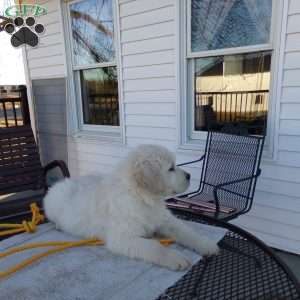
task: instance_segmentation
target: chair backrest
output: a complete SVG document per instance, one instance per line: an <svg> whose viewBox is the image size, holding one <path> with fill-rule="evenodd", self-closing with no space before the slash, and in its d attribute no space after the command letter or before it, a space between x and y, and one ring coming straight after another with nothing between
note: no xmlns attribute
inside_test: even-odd
<svg viewBox="0 0 300 300"><path fill-rule="evenodd" d="M41 165L39 153L31 127L26 125L26 126L4 128L0 128L0 193L1 195L10 193L19 192L27 190L35 190L44 188L45 184L42 165Z"/></svg>
<svg viewBox="0 0 300 300"><path fill-rule="evenodd" d="M224 183L237 180L255 175L259 169L262 153L264 141L264 137L252 136L244 136L212 131L208 133L205 158L203 164L203 171L201 177L201 187L206 194L211 195L213 200L213 190L215 186ZM256 183L256 178L229 185L218 191L219 204L236 208L240 210L245 210L253 197Z"/></svg>

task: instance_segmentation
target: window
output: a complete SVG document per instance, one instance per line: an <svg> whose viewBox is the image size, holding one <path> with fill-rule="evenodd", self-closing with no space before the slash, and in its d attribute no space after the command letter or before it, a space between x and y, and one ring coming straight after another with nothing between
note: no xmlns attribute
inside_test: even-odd
<svg viewBox="0 0 300 300"><path fill-rule="evenodd" d="M250 134L262 134L266 132L269 103L271 68L271 63L273 55L272 36L272 22L273 0L187 0L186 38L187 42L186 52L187 80L187 110L190 114L187 118L187 131L189 140L199 138L199 132L211 129L219 131L228 124L246 127Z"/></svg>
<svg viewBox="0 0 300 300"><path fill-rule="evenodd" d="M118 79L114 40L113 0L83 0L70 2L68 6L69 12L72 58L72 67L76 84L76 95L78 98L80 127L89 129L96 125L99 128L113 128L119 126Z"/></svg>

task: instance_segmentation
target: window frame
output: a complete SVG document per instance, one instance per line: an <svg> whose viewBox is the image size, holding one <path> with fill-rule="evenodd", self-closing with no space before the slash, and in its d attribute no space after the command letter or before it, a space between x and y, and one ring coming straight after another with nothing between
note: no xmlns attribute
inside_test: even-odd
<svg viewBox="0 0 300 300"><path fill-rule="evenodd" d="M199 144L202 151L205 145L206 131L198 131L194 130L194 101L193 101L194 81L192 76L193 66L189 73L188 66L189 62L195 62L195 58L205 58L209 57L251 53L255 52L268 51L272 52L270 77L269 100L269 106L267 124L267 130L264 155L271 158L273 155L273 144L271 139L274 135L275 125L276 104L278 91L277 88L279 66L279 54L281 46L280 42L281 34L281 28L283 20L284 0L272 0L272 12L270 34L270 38L269 43L256 45L220 49L196 52L191 51L191 0L186 0L182 1L178 0L176 3L177 7L178 51L177 50L178 64L177 72L178 82L178 107L179 115L178 119L181 125L178 139L179 147L183 149L199 150Z"/></svg>
<svg viewBox="0 0 300 300"><path fill-rule="evenodd" d="M72 102L72 111L75 112L75 116L72 116L72 121L70 125L72 134L79 135L83 134L87 136L92 136L93 133L105 136L106 138L110 136L114 139L122 136L123 108L121 99L122 95L122 86L121 88L122 78L120 68L120 53L119 44L120 46L119 28L118 15L119 17L118 7L114 0L112 0L113 21L114 29L114 45L115 55L114 60L108 62L89 64L76 65L74 57L74 44L72 36L72 31L70 9L70 5L88 0L73 0L66 2L64 7L65 9L64 15L66 16L65 20L67 41L66 44L68 52L68 56L67 61L70 80L69 81L69 92L71 99L68 100ZM82 94L80 78L80 71L85 70L99 68L103 68L106 67L116 67L117 71L118 89L119 115L119 126L108 125L84 124L83 111Z"/></svg>

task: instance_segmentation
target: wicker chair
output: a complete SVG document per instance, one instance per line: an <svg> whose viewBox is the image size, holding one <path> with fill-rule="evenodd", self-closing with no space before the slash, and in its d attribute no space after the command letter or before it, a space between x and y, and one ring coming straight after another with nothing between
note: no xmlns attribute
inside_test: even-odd
<svg viewBox="0 0 300 300"><path fill-rule="evenodd" d="M66 164L62 161L57 160L50 163L43 167L41 163L39 153L31 127L28 125L23 126L0 128L0 195L4 195L32 190L39 191L32 196L21 197L15 200L0 200L0 223L21 220L30 215L29 206L30 202L36 202L41 205L42 200L48 187L47 188L46 176L49 170L59 167L64 177L69 177L70 175Z"/></svg>
<svg viewBox="0 0 300 300"><path fill-rule="evenodd" d="M251 208L253 200L257 179L261 173L260 164L264 141L264 137L260 136L251 136L209 131L207 137L205 153L200 159L178 165L183 166L201 161L203 162L199 188L195 191L167 200L167 205L200 214L211 216L217 219L228 221L248 212Z"/></svg>

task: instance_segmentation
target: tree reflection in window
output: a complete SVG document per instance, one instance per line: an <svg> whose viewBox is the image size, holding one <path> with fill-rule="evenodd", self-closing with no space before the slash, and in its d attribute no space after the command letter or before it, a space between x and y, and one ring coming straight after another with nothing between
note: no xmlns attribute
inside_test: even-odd
<svg viewBox="0 0 300 300"><path fill-rule="evenodd" d="M114 42L114 29L113 22L112 1L108 0L85 0L70 5L71 26L72 30L74 62L75 65L83 65L115 61L114 60L115 55Z"/></svg>
<svg viewBox="0 0 300 300"><path fill-rule="evenodd" d="M191 0L191 7L192 11L191 16L191 47L193 52L228 48L253 45L269 43L272 8L272 0Z"/></svg>

